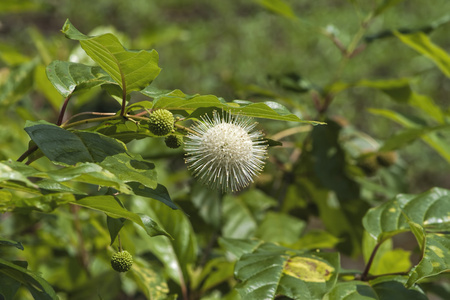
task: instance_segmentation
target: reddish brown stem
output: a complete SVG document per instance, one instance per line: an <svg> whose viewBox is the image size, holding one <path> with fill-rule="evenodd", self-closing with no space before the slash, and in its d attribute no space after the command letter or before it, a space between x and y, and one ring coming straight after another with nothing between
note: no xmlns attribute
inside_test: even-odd
<svg viewBox="0 0 450 300"><path fill-rule="evenodd" d="M66 109L69 101L71 97L71 95L69 95L65 100L62 107L59 115L58 120L56 125L60 126L62 124L63 118L65 114Z"/></svg>

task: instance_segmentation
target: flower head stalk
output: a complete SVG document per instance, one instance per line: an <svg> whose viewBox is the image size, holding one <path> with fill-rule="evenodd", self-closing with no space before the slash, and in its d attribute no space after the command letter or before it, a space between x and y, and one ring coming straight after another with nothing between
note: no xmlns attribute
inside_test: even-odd
<svg viewBox="0 0 450 300"><path fill-rule="evenodd" d="M227 113L223 113L223 117L214 110L212 118L207 115L202 117L200 122L195 123L191 128L192 132L188 133L185 138L186 164L193 174L201 182L215 188L222 189L222 191L237 191L247 186L252 182L254 177L262 171L267 154L267 144L262 138L262 132L254 130L257 123L253 122L251 118L239 115L234 116Z"/></svg>

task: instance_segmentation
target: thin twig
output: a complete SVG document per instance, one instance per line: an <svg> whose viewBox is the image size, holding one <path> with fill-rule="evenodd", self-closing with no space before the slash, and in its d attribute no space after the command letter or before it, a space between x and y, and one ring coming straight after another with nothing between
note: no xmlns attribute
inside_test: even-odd
<svg viewBox="0 0 450 300"><path fill-rule="evenodd" d="M371 266L372 265L376 254L379 247L381 246L382 242L381 243L377 243L372 251L371 255L363 272L361 275L361 280L363 281L367 281L369 276L368 276Z"/></svg>
<svg viewBox="0 0 450 300"><path fill-rule="evenodd" d="M21 162L30 155L35 152L38 148L38 146L37 145L33 145L33 146L26 150L17 160L19 162Z"/></svg>

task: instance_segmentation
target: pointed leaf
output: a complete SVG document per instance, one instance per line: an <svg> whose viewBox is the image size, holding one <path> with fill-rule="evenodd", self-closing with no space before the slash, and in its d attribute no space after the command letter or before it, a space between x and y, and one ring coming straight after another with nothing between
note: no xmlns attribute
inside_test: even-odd
<svg viewBox="0 0 450 300"><path fill-rule="evenodd" d="M175 210L179 208L178 207L171 199L166 187L160 184L157 184L156 188L154 189L147 187L146 187L142 184L138 182L132 182L128 183L128 185L133 191L135 195L137 195L154 199L160 201L169 207Z"/></svg>
<svg viewBox="0 0 450 300"><path fill-rule="evenodd" d="M262 6L273 12L290 19L294 19L297 17L296 16L291 7L285 1L281 0L258 0L256 2L258 3Z"/></svg>
<svg viewBox="0 0 450 300"><path fill-rule="evenodd" d="M111 241L110 245L112 245L121 229L124 225L126 219L122 218L113 218L107 215L107 224L108 230L110 234Z"/></svg>
<svg viewBox="0 0 450 300"><path fill-rule="evenodd" d="M73 93L91 89L96 86L108 83L113 83L112 79L104 70L97 66L89 66L82 64L63 61L53 61L46 69L48 79L63 97L67 97Z"/></svg>
<svg viewBox="0 0 450 300"><path fill-rule="evenodd" d="M406 195L400 194L392 200L385 203L377 207L370 209L363 218L363 227L376 239L378 243L396 234L410 230L410 226L405 215L409 218L409 220L422 226L426 229L435 229L450 228L450 217L448 213L450 210L450 191L439 188L435 188L418 195Z"/></svg>
<svg viewBox="0 0 450 300"><path fill-rule="evenodd" d="M210 113L215 110L219 111L224 110L233 113L256 118L260 118L298 122L305 122L313 124L325 124L320 122L302 120L294 114L290 113L288 109L282 105L276 102L269 101L257 103L253 103L248 101L236 100L232 102L226 102L219 98L213 95L187 95L179 90L175 90L171 92L157 92L151 89L141 91L143 94L155 99L153 109L157 109L164 108L168 110L189 113L191 118L199 118L205 114Z"/></svg>
<svg viewBox="0 0 450 300"><path fill-rule="evenodd" d="M67 20L63 27L62 31L67 38L80 41L81 46L90 57L119 84L122 89L127 94L133 91L137 91L141 90L150 84L158 75L161 69L158 66L159 55L155 50L147 51L143 50L138 52L125 49L116 37L112 34L105 34L93 37L86 36L80 32Z"/></svg>
<svg viewBox="0 0 450 300"><path fill-rule="evenodd" d="M173 210L166 205L158 201L146 202L149 216L164 227L173 238L171 240L164 237L154 237L149 246L154 255L165 265L165 269L169 277L181 286L186 286L188 275L188 266L196 260L198 251L196 239L191 225L184 213L179 210Z"/></svg>
<svg viewBox="0 0 450 300"><path fill-rule="evenodd" d="M112 196L92 196L90 197L86 197L80 200L73 202L73 204L89 208L103 212L107 215L113 218L124 218L133 222L142 227L150 237L161 235L165 235L169 237L171 236L163 229L151 218L145 215L139 215L135 213L129 211L122 207L120 203Z"/></svg>
<svg viewBox="0 0 450 300"><path fill-rule="evenodd" d="M44 121L34 122L27 121L25 130L33 141L36 143L41 150L50 160L68 165L73 165L79 162L101 162L108 156L126 152L126 146L118 141L103 135L97 133L80 131L72 132L61 128L53 124L48 123Z"/></svg>
<svg viewBox="0 0 450 300"><path fill-rule="evenodd" d="M12 240L1 238L0 239L0 246L12 246L18 248L16 249L24 250L24 249L23 245L19 242L14 241Z"/></svg>

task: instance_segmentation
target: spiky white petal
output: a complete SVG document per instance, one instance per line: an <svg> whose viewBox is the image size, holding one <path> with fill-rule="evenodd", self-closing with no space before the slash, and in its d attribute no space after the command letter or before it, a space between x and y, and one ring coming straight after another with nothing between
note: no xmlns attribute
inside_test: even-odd
<svg viewBox="0 0 450 300"><path fill-rule="evenodd" d="M199 181L212 187L222 189L222 191L237 191L247 186L252 182L254 177L262 171L267 153L267 144L262 138L262 132L253 130L257 123L253 122L251 118L238 115L234 116L225 112L222 116L214 111L212 119L206 115L200 119L203 120L194 124L191 128L194 133L189 133L185 138L186 164L193 174Z"/></svg>

